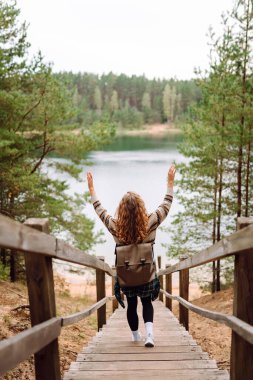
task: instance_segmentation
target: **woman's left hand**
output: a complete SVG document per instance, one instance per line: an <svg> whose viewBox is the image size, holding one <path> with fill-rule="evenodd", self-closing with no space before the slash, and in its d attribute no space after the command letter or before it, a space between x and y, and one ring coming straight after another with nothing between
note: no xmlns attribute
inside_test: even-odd
<svg viewBox="0 0 253 380"><path fill-rule="evenodd" d="M94 190L93 177L91 172L88 172L87 175L87 179L89 191L92 196L95 192Z"/></svg>
<svg viewBox="0 0 253 380"><path fill-rule="evenodd" d="M174 181L176 170L176 169L174 164L172 164L169 169L168 173L167 182L168 180L168 185L169 187L173 187Z"/></svg>

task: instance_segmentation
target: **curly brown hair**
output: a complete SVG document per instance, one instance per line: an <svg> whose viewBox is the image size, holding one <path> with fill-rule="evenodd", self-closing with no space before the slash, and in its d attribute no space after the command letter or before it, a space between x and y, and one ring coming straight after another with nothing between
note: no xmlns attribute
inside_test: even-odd
<svg viewBox="0 0 253 380"><path fill-rule="evenodd" d="M144 202L139 194L130 191L125 194L120 202L117 210L116 227L116 234L119 240L126 244L139 243L147 236L148 216Z"/></svg>

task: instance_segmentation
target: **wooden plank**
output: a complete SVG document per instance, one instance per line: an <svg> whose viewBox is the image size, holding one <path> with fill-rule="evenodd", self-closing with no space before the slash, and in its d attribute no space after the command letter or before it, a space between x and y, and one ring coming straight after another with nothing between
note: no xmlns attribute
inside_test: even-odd
<svg viewBox="0 0 253 380"><path fill-rule="evenodd" d="M187 301L188 301L189 297L189 269L187 268L188 269L184 269L179 272L179 296ZM185 308L180 302L179 307L179 322L184 326L187 331L189 330L189 313L187 308ZM181 263L182 261L187 260L188 256L189 255L181 255L180 258Z"/></svg>
<svg viewBox="0 0 253 380"><path fill-rule="evenodd" d="M253 249L253 224L252 224L242 230L236 232L218 242L210 247L203 250L197 253L193 256L185 260L174 265L167 269L160 270L157 275L163 275L171 273L182 270L182 269L191 268L211 262L226 257L237 254L246 254Z"/></svg>
<svg viewBox="0 0 253 380"><path fill-rule="evenodd" d="M54 318L47 321L22 332L8 339L4 340L0 342L0 376L4 375L4 373L12 369L18 364L24 360L28 359L34 352L37 352L54 340L60 335L61 329L61 318Z"/></svg>
<svg viewBox="0 0 253 380"><path fill-rule="evenodd" d="M115 286L116 271L115 266L112 266L113 275L112 276L112 295L116 295L115 294L114 288ZM118 303L116 298L114 296L114 299L112 305L112 311L114 312L118 307Z"/></svg>
<svg viewBox="0 0 253 380"><path fill-rule="evenodd" d="M178 320L173 320L167 321L169 320L159 318L159 324L155 322L155 326L156 330L159 330L164 331L164 329L167 329L171 327L176 327L180 330L185 329L180 325ZM114 323L109 323L103 328L106 330L120 329L128 327L126 317L124 316L122 321L120 322L115 321ZM143 321L139 321L139 326L144 327L144 323L141 322ZM157 320L157 315L155 315L155 316Z"/></svg>
<svg viewBox="0 0 253 380"><path fill-rule="evenodd" d="M39 253L49 255L54 255L56 246L56 239L52 236L45 233L40 232L30 227L17 222L10 218L0 214L0 247L8 248L20 251L25 251L33 253Z"/></svg>
<svg viewBox="0 0 253 380"><path fill-rule="evenodd" d="M172 273L165 275L165 291L171 294L172 294ZM165 298L165 305L168 309L172 311L172 300L170 298L166 297ZM167 269L172 266L168 264L166 265L166 269Z"/></svg>
<svg viewBox="0 0 253 380"><path fill-rule="evenodd" d="M63 241L59 239L57 239L57 244L55 256L57 258L66 261L79 264L95 269L100 269L105 272L112 277L113 273L113 272L111 268L108 264L103 262L92 255L90 255L82 251L67 244Z"/></svg>
<svg viewBox="0 0 253 380"><path fill-rule="evenodd" d="M97 268L102 270L110 275L114 274L111 268L107 263L103 263L95 257L69 245L63 241L52 236L36 230L13 220L10 218L0 214L0 247L13 249L14 250L25 252L36 253L60 259L66 261L83 265L96 269Z"/></svg>
<svg viewBox="0 0 253 380"><path fill-rule="evenodd" d="M105 281L105 272L99 269L96 269L96 289L97 301L99 301L104 298L106 298ZM106 324L106 303L104 303L103 306L97 309L97 326L98 332L101 327ZM104 257L101 256L97 258L103 262L104 262Z"/></svg>
<svg viewBox="0 0 253 380"><path fill-rule="evenodd" d="M146 370L159 369L160 371L168 369L199 369L210 368L217 369L216 362L213 360L187 360L183 361L137 361L131 362L131 370ZM105 362L76 362L72 363L70 368L71 370L75 369L79 371L100 370L105 370ZM106 368L108 371L123 370L129 370L129 361L118 361L116 362L112 361L108 362L107 360L106 364Z"/></svg>
<svg viewBox="0 0 253 380"><path fill-rule="evenodd" d="M56 317L56 310L52 261L51 257L29 252L25 252L25 259L26 275L29 299L30 313L32 327L50 319ZM35 353L34 358L36 378L42 380L61 380L58 339L55 339L39 351ZM47 219L29 219L24 223L27 225L46 234L49 234L49 225Z"/></svg>
<svg viewBox="0 0 253 380"><path fill-rule="evenodd" d="M117 370L117 372L109 371L91 371L79 372L71 371L65 374L63 380L75 380L94 379L103 379L104 377L116 380L150 379L169 380L229 380L229 375L227 371L222 371L210 369L202 370L186 369L188 370L151 370L131 371L129 370L125 371Z"/></svg>
<svg viewBox="0 0 253 380"><path fill-rule="evenodd" d="M164 328L158 328L161 327L154 326L154 330L155 334L163 334L167 332L168 331L184 331L186 330L179 325L174 325L168 324L163 327ZM115 333L117 333L117 331L122 334L124 333L129 334L130 331L128 325L126 328L126 323L124 326L120 327L106 327L103 331L105 335Z"/></svg>
<svg viewBox="0 0 253 380"><path fill-rule="evenodd" d="M81 320L82 320L92 314L98 309L102 306L107 302L109 298L107 297L102 298L100 301L89 307L84 310L74 314L66 316L62 318L62 326L67 326L76 323Z"/></svg>
<svg viewBox="0 0 253 380"><path fill-rule="evenodd" d="M235 257L234 276L234 292L233 313L235 317L240 319L250 325L253 332L253 255L253 247L252 250L245 255L239 255ZM252 380L253 376L253 346L243 334L233 331L232 335L231 358L231 379L234 380L241 379L248 380ZM242 218L238 218L237 223L237 228L240 230L245 227L247 223L253 223L253 218ZM253 339L253 334L251 338Z"/></svg>
<svg viewBox="0 0 253 380"><path fill-rule="evenodd" d="M127 346L121 346L99 345L93 345L89 344L89 346L84 349L83 349L82 353L105 353L109 354L118 353L116 354L123 353L136 353L134 354L141 353L145 353L147 352L147 348L142 345L143 346L136 346L132 345L131 347ZM161 347L157 346L153 347L152 350L153 353L178 352L202 352L202 350L200 346L181 345L176 345L175 343L173 344L174 345Z"/></svg>
<svg viewBox="0 0 253 380"><path fill-rule="evenodd" d="M177 331L170 331L172 332L167 332L163 334L156 335L155 337L155 341L167 341L173 337L176 338L180 338L181 336L188 337L186 336L191 337L188 335L186 335ZM113 340L116 342L123 340L131 339L131 333L130 331L128 335L125 334L121 336L120 335L116 336L113 336ZM112 339L112 335L104 335L100 337L98 337L98 341L110 342Z"/></svg>
<svg viewBox="0 0 253 380"><path fill-rule="evenodd" d="M143 347L143 341L137 342L133 342L129 339L127 340L109 341L111 340L104 341L97 339L93 339L92 342L97 345L101 346L120 347ZM178 344L183 345L191 345L195 346L196 345L196 341L195 341L191 338L179 337L170 337L170 339L168 340L155 340L155 347L162 347L173 346Z"/></svg>
<svg viewBox="0 0 253 380"><path fill-rule="evenodd" d="M163 283L163 277L161 274L159 277L160 285L161 289L163 289L164 288ZM160 254L157 258L158 262L158 268L161 269L161 258ZM159 296L159 301L163 302L163 295L160 291Z"/></svg>
<svg viewBox="0 0 253 380"><path fill-rule="evenodd" d="M116 353L111 354L107 353L98 354L100 353L87 353L78 355L76 361L79 362L108 362L127 361L131 361L131 363L138 361L175 361L194 360L209 359L208 354L201 352L183 352L157 353L153 352L153 348L147 349L146 347L146 352L140 353L137 356L136 353L127 353L129 354L123 353L124 354Z"/></svg>

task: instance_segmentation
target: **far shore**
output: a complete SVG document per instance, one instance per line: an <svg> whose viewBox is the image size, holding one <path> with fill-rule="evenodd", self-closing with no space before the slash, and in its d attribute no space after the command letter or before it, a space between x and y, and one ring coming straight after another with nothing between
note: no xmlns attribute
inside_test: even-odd
<svg viewBox="0 0 253 380"><path fill-rule="evenodd" d="M124 130L124 129L117 130L116 134L119 136L152 136L156 137L157 136L161 136L165 135L169 133L175 134L179 134L183 132L172 124L153 124L151 125L144 125L142 128L138 129L128 129Z"/></svg>

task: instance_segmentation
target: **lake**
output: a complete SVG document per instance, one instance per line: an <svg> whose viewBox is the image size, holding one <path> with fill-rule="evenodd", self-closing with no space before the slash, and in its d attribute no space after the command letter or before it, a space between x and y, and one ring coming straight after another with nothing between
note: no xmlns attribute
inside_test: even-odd
<svg viewBox="0 0 253 380"><path fill-rule="evenodd" d="M148 212L154 211L159 205L163 199L166 192L167 171L172 163L176 164L186 160L178 151L178 145L182 139L182 135L170 133L160 136L122 136L116 137L112 144L106 146L103 150L90 153L88 157L88 161L92 161L92 166L83 166L83 176L84 180L81 184L67 174L59 174L53 169L48 166L48 173L50 177L57 177L60 175L62 179L68 181L70 187L69 192L73 194L76 193L82 193L88 190L85 173L90 170L93 174L96 193L103 205L111 215L114 215L117 207L123 195L128 191L134 191L140 194L144 201ZM115 247L114 240L95 213L92 204L87 204L85 208L85 212L87 216L95 221L95 231L103 230L105 243L96 245L91 253L96 255L105 257L105 261L111 265L114 265L114 251ZM170 235L159 228L157 232L156 243L154 247L155 256L162 255L162 266L169 262L165 249L161 244L170 242ZM177 190L175 186L174 193L174 200L169 214L162 226L169 227L173 216L181 209L176 196Z"/></svg>

